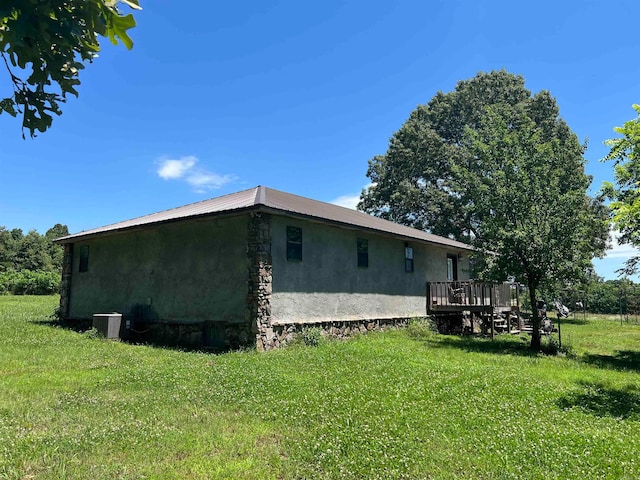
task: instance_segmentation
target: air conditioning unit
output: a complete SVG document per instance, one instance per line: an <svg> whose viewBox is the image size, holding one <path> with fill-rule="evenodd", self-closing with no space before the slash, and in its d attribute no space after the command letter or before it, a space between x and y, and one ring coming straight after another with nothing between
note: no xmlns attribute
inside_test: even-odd
<svg viewBox="0 0 640 480"><path fill-rule="evenodd" d="M120 330L122 318L122 314L118 313L107 313L105 314L93 314L93 328L97 329L106 339L120 339Z"/></svg>

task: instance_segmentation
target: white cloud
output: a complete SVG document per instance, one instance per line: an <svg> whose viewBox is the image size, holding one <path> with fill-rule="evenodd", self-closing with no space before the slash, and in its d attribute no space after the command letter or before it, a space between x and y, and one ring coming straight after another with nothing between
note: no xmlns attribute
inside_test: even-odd
<svg viewBox="0 0 640 480"><path fill-rule="evenodd" d="M176 159L167 158L163 157L157 161L158 166L157 173L160 177L166 180L181 180L185 181L193 188L196 193L205 193L210 190L218 189L236 179L235 175L221 175L210 171L204 168L197 166L198 160L195 156L186 156Z"/></svg>
<svg viewBox="0 0 640 480"><path fill-rule="evenodd" d="M165 180L170 179L178 179L183 177L188 171L194 167L197 162L197 158L193 156L189 156L178 159L172 159L162 158L158 161L159 167L157 171L158 175Z"/></svg>
<svg viewBox="0 0 640 480"><path fill-rule="evenodd" d="M636 248L630 245L626 244L621 245L618 241L619 231L611 231L611 235L612 239L611 249L607 250L605 257L609 258L622 258L626 259L640 254L640 251Z"/></svg>
<svg viewBox="0 0 640 480"><path fill-rule="evenodd" d="M344 195L336 198L329 203L355 210L358 203L360 199L360 195Z"/></svg>
<svg viewBox="0 0 640 480"><path fill-rule="evenodd" d="M206 191L220 188L226 184L231 182L237 178L232 175L219 175L214 173L210 173L203 170L199 170L191 173L186 177L186 181L192 186L197 193L205 193Z"/></svg>
<svg viewBox="0 0 640 480"><path fill-rule="evenodd" d="M360 193L356 194L352 194L344 195L340 196L329 202L330 203L355 210L360 200ZM363 187L366 191L367 190L376 185L373 182Z"/></svg>

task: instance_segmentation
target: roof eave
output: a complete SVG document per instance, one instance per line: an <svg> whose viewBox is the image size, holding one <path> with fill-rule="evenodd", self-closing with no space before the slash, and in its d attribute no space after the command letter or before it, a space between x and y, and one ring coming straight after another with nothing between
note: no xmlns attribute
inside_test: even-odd
<svg viewBox="0 0 640 480"><path fill-rule="evenodd" d="M424 244L435 245L457 250L475 251L475 247L453 240L450 242L456 242L456 244L447 243L445 237L441 237L444 241L431 240L409 235L405 235L371 227L367 227L311 215L267 206L261 206L258 210L267 213L276 213L285 216L310 220L320 223L339 226L353 230L366 231L389 237L397 238L409 241L416 241Z"/></svg>
<svg viewBox="0 0 640 480"><path fill-rule="evenodd" d="M260 209L260 206L250 205L250 206L216 212L210 212L201 214L156 221L156 222L141 224L95 232L93 231L82 232L54 239L52 243L63 244L74 243L79 240L85 240L93 238L110 236L118 234L150 229L163 225L188 221L196 221L212 217L229 217L238 215L248 211Z"/></svg>

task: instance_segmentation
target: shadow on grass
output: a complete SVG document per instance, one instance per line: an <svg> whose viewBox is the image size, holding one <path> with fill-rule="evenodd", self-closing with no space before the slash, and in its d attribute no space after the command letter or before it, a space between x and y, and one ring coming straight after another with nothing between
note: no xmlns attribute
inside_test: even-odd
<svg viewBox="0 0 640 480"><path fill-rule="evenodd" d="M583 362L603 368L618 370L625 370L640 371L640 351L623 350L619 351L612 355L586 354L582 357Z"/></svg>
<svg viewBox="0 0 640 480"><path fill-rule="evenodd" d="M582 392L568 395L560 399L556 404L563 409L572 409L576 408L599 417L610 417L626 419L640 420L640 392L637 386L632 385L622 388L610 388L603 384L592 384L580 382L584 389Z"/></svg>
<svg viewBox="0 0 640 480"><path fill-rule="evenodd" d="M567 324L572 325L586 325L590 323L589 321L579 317L575 318L572 317L568 318L564 318L560 319L560 324L563 325ZM553 323L557 325L558 321L557 318L550 317L548 318L552 319Z"/></svg>
<svg viewBox="0 0 640 480"><path fill-rule="evenodd" d="M56 328L60 328L73 331L77 333L82 333L92 328L92 322L91 320L72 322L62 322L56 319L52 318L48 318L49 319L30 320L29 323L49 327Z"/></svg>
<svg viewBox="0 0 640 480"><path fill-rule="evenodd" d="M215 354L224 353L232 351L255 350L255 344L239 345L216 347L209 347L202 345L193 345L176 342L171 340L163 340L151 338L147 338L142 335L131 333L125 337L123 328L121 328L120 335L118 341L132 345L137 345L160 349L166 349L185 352L212 353ZM62 322L51 318L44 320L30 320L29 323L50 328L60 328L84 335L88 338L104 338L99 334L95 335L92 331L92 319L77 320Z"/></svg>
<svg viewBox="0 0 640 480"><path fill-rule="evenodd" d="M417 340L422 341L431 348L457 348L469 352L526 356L531 357L536 356L540 353L530 349L530 339L525 337L516 337L504 335L496 336L494 341L487 337L473 336L462 336L464 337L436 334L430 335L411 335L411 337Z"/></svg>

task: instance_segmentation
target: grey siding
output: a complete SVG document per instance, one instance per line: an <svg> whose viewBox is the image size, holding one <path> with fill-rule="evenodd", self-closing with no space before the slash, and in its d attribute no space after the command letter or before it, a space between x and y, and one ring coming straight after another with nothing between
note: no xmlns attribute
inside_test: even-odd
<svg viewBox="0 0 640 480"><path fill-rule="evenodd" d="M160 320L184 322L209 320L231 322L246 322L247 266L246 248L247 242L247 216L230 218L187 222L91 239L75 242L71 286L70 318L88 318L94 313L115 311L124 312L136 305L149 306ZM84 244L89 246L88 272L79 272L80 249Z"/></svg>
<svg viewBox="0 0 640 480"><path fill-rule="evenodd" d="M407 242L414 250L414 273L405 273L404 252L405 242L401 239L318 223L274 215L272 222L272 249L273 267L272 324L277 325L286 323L410 317L426 315L426 281L446 280L447 271L446 260L447 253L459 253L454 249L413 242ZM288 225L302 228L302 244L303 258L302 262L286 261L286 229ZM369 268L358 268L357 263L357 238L368 239ZM466 258L459 263L459 280L468 279Z"/></svg>

